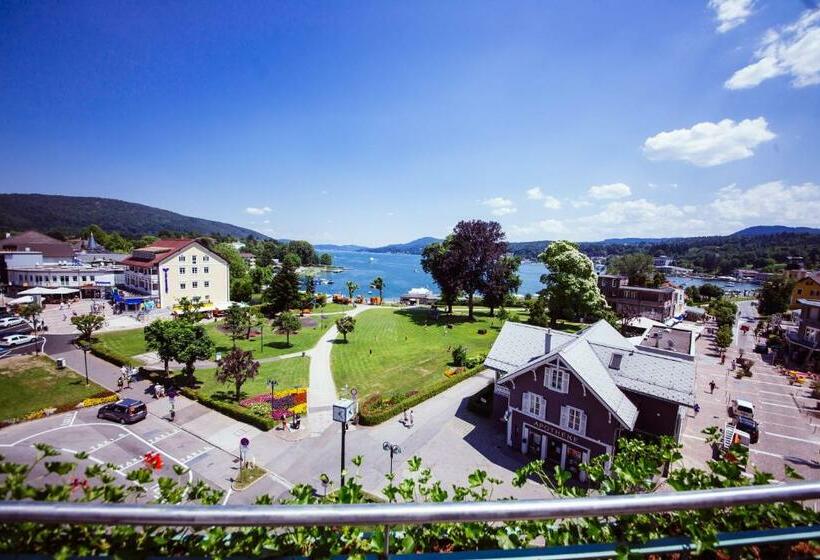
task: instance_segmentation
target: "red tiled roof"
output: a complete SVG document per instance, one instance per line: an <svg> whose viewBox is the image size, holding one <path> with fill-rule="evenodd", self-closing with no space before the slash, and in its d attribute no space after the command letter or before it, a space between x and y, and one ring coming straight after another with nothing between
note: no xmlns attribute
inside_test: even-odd
<svg viewBox="0 0 820 560"><path fill-rule="evenodd" d="M148 246L133 250L132 255L120 262L119 264L143 267L149 267L154 266L168 257L178 252L191 244L197 241L193 239L159 239ZM134 256L142 253L154 253L153 258L139 258Z"/></svg>
<svg viewBox="0 0 820 560"><path fill-rule="evenodd" d="M27 247L32 251L42 252L44 257L59 258L72 258L74 255L74 250L71 244L56 239L44 234L34 231L27 231L18 235L10 237L4 239L0 239L0 250L11 251L24 251Z"/></svg>

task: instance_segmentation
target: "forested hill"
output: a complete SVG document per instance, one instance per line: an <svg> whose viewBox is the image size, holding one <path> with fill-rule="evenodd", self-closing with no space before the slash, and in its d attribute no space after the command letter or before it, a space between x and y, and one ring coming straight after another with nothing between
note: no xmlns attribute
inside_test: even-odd
<svg viewBox="0 0 820 560"><path fill-rule="evenodd" d="M258 232L226 223L187 216L141 204L106 198L32 194L0 194L0 231L22 231L31 229L46 232L59 232L69 235L75 235L91 224L96 224L105 230L118 232L126 237L140 237L144 235L157 235L162 230L197 235L217 235L244 238L248 236L261 239L267 238Z"/></svg>

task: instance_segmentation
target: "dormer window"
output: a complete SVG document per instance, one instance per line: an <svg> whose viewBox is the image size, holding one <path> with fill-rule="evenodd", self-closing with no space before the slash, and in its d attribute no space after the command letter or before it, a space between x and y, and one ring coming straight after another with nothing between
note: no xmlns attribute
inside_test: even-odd
<svg viewBox="0 0 820 560"><path fill-rule="evenodd" d="M609 366L610 369L619 370L622 362L623 355L616 353L612 355Z"/></svg>

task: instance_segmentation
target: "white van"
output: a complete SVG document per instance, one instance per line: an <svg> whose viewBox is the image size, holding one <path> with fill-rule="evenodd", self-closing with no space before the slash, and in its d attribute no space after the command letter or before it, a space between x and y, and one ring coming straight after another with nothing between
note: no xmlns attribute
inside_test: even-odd
<svg viewBox="0 0 820 560"><path fill-rule="evenodd" d="M730 417L736 417L743 416L752 419L754 418L754 406L752 402L746 399L739 397L732 399L728 409L728 413Z"/></svg>

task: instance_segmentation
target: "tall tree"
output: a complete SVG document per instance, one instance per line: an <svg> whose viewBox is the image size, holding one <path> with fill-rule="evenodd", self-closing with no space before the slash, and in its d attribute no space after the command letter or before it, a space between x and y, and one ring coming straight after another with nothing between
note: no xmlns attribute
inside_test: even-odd
<svg viewBox="0 0 820 560"><path fill-rule="evenodd" d="M298 241L290 241L287 246L287 252L298 255L302 265L312 265L318 263L318 258L313 246L309 242L300 240Z"/></svg>
<svg viewBox="0 0 820 560"><path fill-rule="evenodd" d="M234 348L219 362L216 372L216 380L220 383L234 383L236 401L240 400L242 385L248 380L255 378L260 368L260 363L253 359L252 352Z"/></svg>
<svg viewBox="0 0 820 560"><path fill-rule="evenodd" d="M230 274L231 278L235 279L246 276L248 272L248 267L238 250L228 243L218 243L213 247L213 251L227 262L229 266Z"/></svg>
<svg viewBox="0 0 820 560"><path fill-rule="evenodd" d="M382 277L378 276L372 281L371 288L378 290L379 294L379 305L383 304L383 292L386 285Z"/></svg>
<svg viewBox="0 0 820 560"><path fill-rule="evenodd" d="M576 245L568 241L557 241L550 244L539 257L549 271L541 277L541 282L545 284L545 288L542 292L546 299L551 325L555 326L559 319L575 320L590 318L600 318L606 315L607 304L597 285L597 278L592 261L578 249Z"/></svg>
<svg viewBox="0 0 820 560"><path fill-rule="evenodd" d="M105 322L104 316L93 313L71 316L71 322L77 329L80 332L82 340L90 341L94 332L102 328Z"/></svg>
<svg viewBox="0 0 820 560"><path fill-rule="evenodd" d="M347 281L346 284L346 288L348 292L349 298L352 299L355 293L359 288L359 286L356 282L352 281Z"/></svg>
<svg viewBox="0 0 820 560"><path fill-rule="evenodd" d="M253 291L259 293L268 285L269 285L273 277L273 272L270 266L264 266L258 265L250 270L249 275L252 283Z"/></svg>
<svg viewBox="0 0 820 560"><path fill-rule="evenodd" d="M175 350L173 359L178 362L184 364L184 371L191 382L194 378L195 364L196 361L209 359L213 355L215 348L214 344L207 334L203 325L197 324L184 323L180 322L176 335L178 339Z"/></svg>
<svg viewBox="0 0 820 560"><path fill-rule="evenodd" d="M733 337L732 329L730 325L724 324L718 328L715 337L715 343L721 354L724 354L731 344Z"/></svg>
<svg viewBox="0 0 820 560"><path fill-rule="evenodd" d="M441 298L447 306L447 312L452 314L452 307L460 293L459 280L455 267L454 259L449 257L452 236L448 236L444 241L430 244L425 247L422 252L421 263L423 270L430 275L439 287Z"/></svg>
<svg viewBox="0 0 820 560"><path fill-rule="evenodd" d="M794 282L787 279L779 274L763 284L759 296L759 304L758 309L761 314L766 315L785 312L788 309L792 292L794 286Z"/></svg>
<svg viewBox="0 0 820 560"><path fill-rule="evenodd" d="M250 308L234 304L225 311L223 323L226 329L230 332L233 348L236 348L236 340L241 336L250 330L253 323Z"/></svg>
<svg viewBox="0 0 820 560"><path fill-rule="evenodd" d="M490 316L493 316L495 308L503 306L506 298L511 294L515 293L521 284L521 279L518 274L518 270L521 261L520 257L509 255L505 255L500 258L491 269L488 275L484 287L482 291L484 304L490 308Z"/></svg>
<svg viewBox="0 0 820 560"><path fill-rule="evenodd" d="M284 311L278 315L275 321L275 325L281 333L286 334L286 344L290 346L289 338L291 334L295 334L301 329L302 325L300 319L293 313L289 311Z"/></svg>
<svg viewBox="0 0 820 560"><path fill-rule="evenodd" d="M239 302L250 303L252 299L254 289L252 281L248 275L244 277L234 278L231 279L230 292L231 301Z"/></svg>
<svg viewBox="0 0 820 560"><path fill-rule="evenodd" d="M269 286L264 293L264 298L266 302L270 304L271 309L274 313L278 313L292 309L298 306L300 300L299 287L300 283L296 268L293 264L292 260L285 259L280 269L273 278Z"/></svg>
<svg viewBox="0 0 820 560"><path fill-rule="evenodd" d="M656 278L656 272L653 262L653 257L646 253L636 252L613 257L608 264L608 270L628 278L629 285L641 287L656 287L665 280L661 275ZM656 286L656 281L660 282Z"/></svg>
<svg viewBox="0 0 820 560"><path fill-rule="evenodd" d="M467 294L468 312L468 318L473 320L474 297L477 292L481 292L485 289L490 273L507 250L507 245L504 234L499 223L492 221L488 222L480 220L468 220L457 223L453 231L452 237L446 258L453 260L453 265L458 274L459 287Z"/></svg>
<svg viewBox="0 0 820 560"><path fill-rule="evenodd" d="M319 263L324 266L331 266L332 264L332 256L328 253L322 253L319 257Z"/></svg>
<svg viewBox="0 0 820 560"><path fill-rule="evenodd" d="M342 334L345 342L347 342L347 335L354 331L356 322L355 318L347 315L345 315L340 318L336 320L336 325L338 332Z"/></svg>
<svg viewBox="0 0 820 560"><path fill-rule="evenodd" d="M147 349L156 353L163 362L164 366L165 375L169 375L169 362L177 357L177 346L183 337L180 333L182 329L186 328L188 324L178 320L161 319L157 319L146 326L143 333Z"/></svg>

